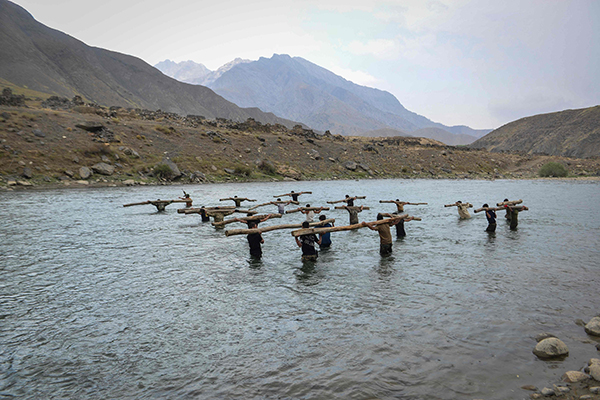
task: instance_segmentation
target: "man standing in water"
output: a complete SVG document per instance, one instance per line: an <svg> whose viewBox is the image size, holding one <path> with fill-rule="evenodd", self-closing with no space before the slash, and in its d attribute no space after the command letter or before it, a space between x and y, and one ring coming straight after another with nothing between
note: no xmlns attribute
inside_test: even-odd
<svg viewBox="0 0 600 400"><path fill-rule="evenodd" d="M319 235L320 242L321 240L320 247L321 249L330 247L332 242L331 241L330 237L331 233L327 232L328 233L323 233ZM335 225L332 223L328 223L318 226L324 228L328 227L332 227ZM326 220L326 216L322 214L319 218L320 222Z"/></svg>
<svg viewBox="0 0 600 400"><path fill-rule="evenodd" d="M495 232L497 224L496 223L496 216L497 218L495 211L492 209L488 209L484 212L486 212L486 216L488 223L488 227L486 228L486 232L491 232L489 233ZM488 204L487 203L482 206L484 208L489 208Z"/></svg>
<svg viewBox="0 0 600 400"><path fill-rule="evenodd" d="M302 261L316 261L318 254L315 248L315 243L321 245L321 239L317 239L316 234L309 234L295 237L296 242L298 246L302 248ZM302 224L302 229L307 229L311 226L308 221L304 221Z"/></svg>
<svg viewBox="0 0 600 400"><path fill-rule="evenodd" d="M251 257L257 259L261 259L262 253L261 244L264 243L264 239L262 237L261 233L252 233L247 235L247 239L249 244L250 252ZM250 221L248 224L248 229L256 229L258 224L254 221Z"/></svg>
<svg viewBox="0 0 600 400"><path fill-rule="evenodd" d="M458 212L460 219L467 219L471 218L471 216L468 210L468 208L473 206L469 203L462 203L461 201L457 201L456 205L457 205Z"/></svg>
<svg viewBox="0 0 600 400"><path fill-rule="evenodd" d="M519 207L512 205L514 206L507 205L507 210L510 210L510 230L516 230L518 225L518 215L520 211L527 211L529 207L523 206L519 206Z"/></svg>
<svg viewBox="0 0 600 400"><path fill-rule="evenodd" d="M390 230L390 225L395 225L400 221L398 220L394 221L390 220L389 222L377 225L373 225L366 222L362 222L363 226L367 227L372 230L378 231L380 239L380 255L388 255L392 253L392 238ZM379 221L384 219L383 214L379 213L377 215L377 220Z"/></svg>

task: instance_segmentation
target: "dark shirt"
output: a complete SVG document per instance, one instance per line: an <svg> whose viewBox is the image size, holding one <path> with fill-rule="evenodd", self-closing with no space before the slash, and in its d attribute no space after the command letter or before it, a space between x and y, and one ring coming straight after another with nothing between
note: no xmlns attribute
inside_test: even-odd
<svg viewBox="0 0 600 400"><path fill-rule="evenodd" d="M315 244L318 240L315 234L307 234L309 235L305 235L299 236L299 241L301 242L302 246L302 254L305 255L313 255L317 254L315 247Z"/></svg>
<svg viewBox="0 0 600 400"><path fill-rule="evenodd" d="M291 194L292 200L294 201L298 201L298 198L299 194Z"/></svg>
<svg viewBox="0 0 600 400"><path fill-rule="evenodd" d="M206 214L206 210L202 209L200 212L201 217L203 222L207 222L211 220L210 219L208 215Z"/></svg>
<svg viewBox="0 0 600 400"><path fill-rule="evenodd" d="M260 233L255 233L247 235L247 239L249 244L250 250L250 254L253 256L257 257L261 257L262 253L261 245L262 237Z"/></svg>
<svg viewBox="0 0 600 400"><path fill-rule="evenodd" d="M348 206L354 206L354 199L350 198L348 198L347 201L346 200Z"/></svg>
<svg viewBox="0 0 600 400"><path fill-rule="evenodd" d="M322 234L321 239L321 245L319 246L323 247L330 246L332 242L331 241L330 236L331 234L329 232L327 233ZM322 225L322 227L329 227L333 226L329 223Z"/></svg>
<svg viewBox="0 0 600 400"><path fill-rule="evenodd" d="M488 221L489 224L495 224L496 222L496 216L497 218L495 211L491 210L487 210L486 213L486 217Z"/></svg>

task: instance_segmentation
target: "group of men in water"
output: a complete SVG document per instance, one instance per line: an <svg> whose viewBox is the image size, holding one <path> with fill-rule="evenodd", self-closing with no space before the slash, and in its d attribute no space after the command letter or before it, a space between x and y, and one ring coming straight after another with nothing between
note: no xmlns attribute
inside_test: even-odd
<svg viewBox="0 0 600 400"><path fill-rule="evenodd" d="M381 201L379 203L394 203L398 210L394 213L377 213L377 222L363 222L359 224L358 213L369 207L355 206L354 201L362 197L345 195L345 199L327 203L346 202L345 206L335 207L339 209L346 209L349 213L351 229L356 229L365 227L378 232L380 240L380 254L385 256L392 253L393 240L390 227L395 225L397 239L406 236L406 232L403 224L416 218L404 215L404 205L419 205L428 203L414 203L397 200ZM313 261L317 259L318 253L316 245L321 249L327 248L331 246L330 232L322 232L318 234L313 233L301 234L295 237L296 244L302 249L302 261ZM502 204L506 211L505 218L510 224L510 229L515 230L518 224L518 212L529 209L524 206L517 206L506 198ZM264 240L260 231L247 234L251 257L258 259L262 258L262 245ZM297 204L299 195L307 192L297 193L293 192L280 196L276 200L262 205L273 204L277 206L279 214L285 214L285 207L291 203ZM327 207L311 207L309 203L297 210L306 215L306 219L302 224L302 229L308 229L313 221L316 214L320 214ZM496 208L492 208L485 204L479 209L474 212L484 211L488 222L487 232L496 232ZM457 202L448 206L456 206L460 219L466 219L471 217L467 208L474 207L469 203ZM268 220L271 215L261 219L234 219L240 222L248 223L248 229L257 229L259 223ZM248 199L235 197L223 200L234 200L237 207L243 200L255 201ZM318 228L326 228L335 226L332 222L325 222ZM280 199L284 196L289 196L293 199L285 202ZM320 215L319 220L324 221L328 218L324 215ZM202 215L204 221L208 216Z"/></svg>

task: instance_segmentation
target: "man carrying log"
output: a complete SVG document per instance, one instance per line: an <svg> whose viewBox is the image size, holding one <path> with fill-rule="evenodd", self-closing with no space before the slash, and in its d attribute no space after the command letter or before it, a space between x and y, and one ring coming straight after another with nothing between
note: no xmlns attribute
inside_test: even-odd
<svg viewBox="0 0 600 400"><path fill-rule="evenodd" d="M406 214L401 215L396 213L392 214L386 213L381 214L385 217L394 218L401 216L405 218L400 219L398 223L396 225L395 223L396 231L396 237L398 238L402 238L406 237L406 232L404 228L404 223L409 221L416 220L420 221L422 219L411 216L407 216Z"/></svg>
<svg viewBox="0 0 600 400"><path fill-rule="evenodd" d="M516 230L518 225L518 215L520 211L525 211L530 210L525 206L505 205L508 211L509 209L510 211L510 230Z"/></svg>
<svg viewBox="0 0 600 400"><path fill-rule="evenodd" d="M192 206L192 200L189 194L184 191L186 190L183 190L183 197L179 197L179 199L187 201L186 202L186 207L189 208Z"/></svg>
<svg viewBox="0 0 600 400"><path fill-rule="evenodd" d="M325 232L327 233L320 233L319 236L320 242L321 240L320 247L321 249L330 247L332 242L330 236L331 236L330 232ZM320 215L319 220L324 223L320 226L324 228L332 227L335 225L332 223L324 222L327 219L325 215Z"/></svg>
<svg viewBox="0 0 600 400"><path fill-rule="evenodd" d="M255 215L249 212L245 218L234 218L230 220L222 222L239 222L248 224L248 229L250 229L258 228L258 224L276 216L279 217L282 215L278 214L259 215ZM251 225L255 226L252 228Z"/></svg>
<svg viewBox="0 0 600 400"><path fill-rule="evenodd" d="M257 200L254 199L242 198L235 196L232 198L226 198L218 200L220 201L225 201L230 200L234 201L236 207L240 207L242 202L245 201L253 202Z"/></svg>
<svg viewBox="0 0 600 400"><path fill-rule="evenodd" d="M510 201L509 201L506 197L501 203L497 203L497 206L504 207L502 206L522 204L522 200ZM511 214L512 214L509 208L507 207L504 209L506 210L505 217L506 221L510 223L511 219Z"/></svg>
<svg viewBox="0 0 600 400"><path fill-rule="evenodd" d="M496 223L496 213L494 209L490 209L487 203L483 204L482 208L484 208L486 213L486 218L488 222L488 227L486 228L486 232L490 232L491 233L495 232L497 224Z"/></svg>
<svg viewBox="0 0 600 400"><path fill-rule="evenodd" d="M315 243L321 245L321 239L317 239L316 235L312 233L294 237L298 246L302 248L302 261L314 261L318 258L318 253L315 247ZM302 229L307 229L311 226L308 221L304 221L302 225Z"/></svg>
<svg viewBox="0 0 600 400"><path fill-rule="evenodd" d="M400 214L404 212L404 206L407 205L427 205L428 203L421 202L417 203L413 203L404 201L401 201L398 199L394 200L380 200L379 203L392 203L396 205L397 209L397 213Z"/></svg>
<svg viewBox="0 0 600 400"><path fill-rule="evenodd" d="M298 201L298 196L304 194L311 194L313 193L309 191L299 192L297 193L293 191L292 191L289 193L280 195L272 196L277 198L278 197L291 196L293 201Z"/></svg>
<svg viewBox="0 0 600 400"><path fill-rule="evenodd" d="M351 197L347 194L346 194L344 199L335 201L329 201L326 203L333 204L343 202L345 202L347 206L353 207L354 205L354 200L360 199L364 199L367 197L365 196L357 196Z"/></svg>
<svg viewBox="0 0 600 400"><path fill-rule="evenodd" d="M172 203L180 203L184 202L187 204L188 200L177 199L175 200L162 200L158 199L155 201L150 200L144 202L134 203L124 204L123 207L128 207L132 206L141 205L151 204L156 207L158 212L166 211L165 210L166 206Z"/></svg>
<svg viewBox="0 0 600 400"><path fill-rule="evenodd" d="M310 204L307 204L306 207L300 209L301 212L306 215L306 221L310 223L311 222L313 222L315 214L319 214L322 210L329 208L322 207L316 208L318 207L311 207Z"/></svg>
<svg viewBox="0 0 600 400"><path fill-rule="evenodd" d="M383 256L388 255L392 253L392 238L390 230L390 225L396 225L400 220L400 218L389 219L389 222L383 223L376 225L372 223L363 222L362 225L374 231L378 231L380 239L380 254ZM383 214L379 213L377 215L377 221L382 221L384 218Z"/></svg>
<svg viewBox="0 0 600 400"><path fill-rule="evenodd" d="M265 243L260 232L254 232L256 233L251 233L247 235L247 239L249 244L250 252L250 256L255 259L259 260L262 256L261 244ZM249 229L256 229L258 224L254 221L249 221L248 225Z"/></svg>
<svg viewBox="0 0 600 400"><path fill-rule="evenodd" d="M468 208L472 208L473 206L472 204L468 203L463 203L460 201L455 202L457 203L445 205L445 207L449 207L456 206L458 210L458 212L460 219L467 219L471 218L471 216L468 210Z"/></svg>
<svg viewBox="0 0 600 400"><path fill-rule="evenodd" d="M360 207L355 206L351 206L345 205L347 206L339 206L334 208L337 209L345 209L348 211L349 215L349 221L350 225L358 224L359 222L358 217L358 213L362 212L365 209L369 210L369 207L360 206Z"/></svg>

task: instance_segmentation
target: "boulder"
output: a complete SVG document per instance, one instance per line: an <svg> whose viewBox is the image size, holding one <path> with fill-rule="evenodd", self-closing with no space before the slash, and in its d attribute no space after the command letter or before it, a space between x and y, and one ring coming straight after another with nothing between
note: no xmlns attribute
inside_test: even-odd
<svg viewBox="0 0 600 400"><path fill-rule="evenodd" d="M182 174L179 169L177 165L171 160L168 158L164 158L162 162L162 164L166 165L171 169L172 173L172 179L175 179L181 176Z"/></svg>
<svg viewBox="0 0 600 400"><path fill-rule="evenodd" d="M589 375L579 371L567 371L562 377L562 381L569 383L574 383L582 381L589 379Z"/></svg>
<svg viewBox="0 0 600 400"><path fill-rule="evenodd" d="M131 186L135 185L135 181L133 179L130 179L123 181L123 184L127 186Z"/></svg>
<svg viewBox="0 0 600 400"><path fill-rule="evenodd" d="M597 380L595 381L600 381L600 359L591 359L589 362L589 373L593 379Z"/></svg>
<svg viewBox="0 0 600 400"><path fill-rule="evenodd" d="M84 179L88 179L92 174L92 171L87 167L83 166L79 168L79 174L80 178Z"/></svg>
<svg viewBox="0 0 600 400"><path fill-rule="evenodd" d="M586 324L584 328L586 332L587 333L591 335L598 336L600 336L600 317L594 317Z"/></svg>
<svg viewBox="0 0 600 400"><path fill-rule="evenodd" d="M312 149L307 153L311 159L319 160L321 159L321 155L320 154L317 150L313 149Z"/></svg>
<svg viewBox="0 0 600 400"><path fill-rule="evenodd" d="M22 176L27 179L32 179L33 177L33 170L29 167L25 167L23 171Z"/></svg>
<svg viewBox="0 0 600 400"><path fill-rule="evenodd" d="M71 178L73 178L75 174L74 173L74 172L70 170L66 170L64 171L65 175L66 175Z"/></svg>
<svg viewBox="0 0 600 400"><path fill-rule="evenodd" d="M350 161L348 161L343 164L343 166L347 169L353 171L355 171L356 170L358 166L356 162Z"/></svg>
<svg viewBox="0 0 600 400"><path fill-rule="evenodd" d="M33 132L33 134L37 137L44 137L47 135L44 132L38 129L34 129Z"/></svg>
<svg viewBox="0 0 600 400"><path fill-rule="evenodd" d="M569 354L569 351L567 347L564 342L557 338L548 338L540 341L535 347L533 353L540 358L553 358L565 356Z"/></svg>
<svg viewBox="0 0 600 400"><path fill-rule="evenodd" d="M539 342L545 339L550 338L556 338L556 336L550 333L540 333L542 334L538 334L535 338L536 342Z"/></svg>
<svg viewBox="0 0 600 400"><path fill-rule="evenodd" d="M542 395L546 397L553 396L556 394L553 388L544 387L540 392Z"/></svg>
<svg viewBox="0 0 600 400"><path fill-rule="evenodd" d="M96 173L98 173L102 175L112 175L115 171L115 167L106 163L101 162L94 165L90 168ZM81 177L84 179L86 178Z"/></svg>

